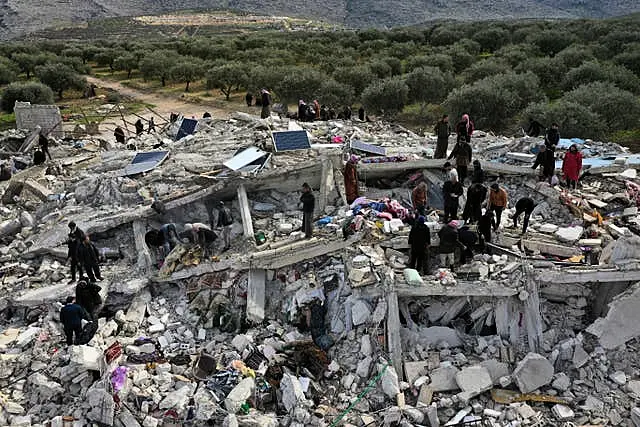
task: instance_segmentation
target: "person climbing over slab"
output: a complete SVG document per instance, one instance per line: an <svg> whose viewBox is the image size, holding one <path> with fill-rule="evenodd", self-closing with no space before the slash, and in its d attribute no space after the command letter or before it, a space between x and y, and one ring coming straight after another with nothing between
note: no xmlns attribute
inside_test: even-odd
<svg viewBox="0 0 640 427"><path fill-rule="evenodd" d="M419 272L425 274L429 274L429 246L431 241L429 228L425 225L425 216L420 215L412 227L408 238L408 242L411 247L411 258L409 266L410 268L415 269Z"/></svg>
<svg viewBox="0 0 640 427"><path fill-rule="evenodd" d="M529 222L530 217L536 205L533 199L526 197L522 197L517 201L515 206L516 210L515 214L510 218L513 220L513 224L514 228L518 227L517 223L520 216L524 214L522 233L525 234L527 230Z"/></svg>

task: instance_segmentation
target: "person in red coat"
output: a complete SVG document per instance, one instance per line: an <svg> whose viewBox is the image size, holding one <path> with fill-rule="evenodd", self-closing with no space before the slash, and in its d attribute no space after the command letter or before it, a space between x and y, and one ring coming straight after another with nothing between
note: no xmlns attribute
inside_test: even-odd
<svg viewBox="0 0 640 427"><path fill-rule="evenodd" d="M568 188L576 189L578 181L582 167L582 154L579 152L576 144L570 145L570 147L564 158L563 164L562 168L564 176L566 180Z"/></svg>
<svg viewBox="0 0 640 427"><path fill-rule="evenodd" d="M345 166L344 173L344 180L346 197L348 203L351 203L359 197L358 179L357 170L357 165L358 159L356 155L351 155L348 161Z"/></svg>

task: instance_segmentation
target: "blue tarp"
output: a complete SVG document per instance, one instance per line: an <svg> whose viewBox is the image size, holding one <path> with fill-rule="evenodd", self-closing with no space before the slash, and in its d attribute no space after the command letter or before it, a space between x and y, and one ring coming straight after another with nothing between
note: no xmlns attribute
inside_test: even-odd
<svg viewBox="0 0 640 427"><path fill-rule="evenodd" d="M569 149L570 146L574 144L581 145L582 145L586 142L583 140L578 138L574 138L570 139L561 138L558 143L557 148L562 149Z"/></svg>

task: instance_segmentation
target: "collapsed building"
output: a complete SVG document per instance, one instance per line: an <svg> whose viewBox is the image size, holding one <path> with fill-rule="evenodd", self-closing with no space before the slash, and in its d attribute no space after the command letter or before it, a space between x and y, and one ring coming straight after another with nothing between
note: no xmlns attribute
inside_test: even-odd
<svg viewBox="0 0 640 427"><path fill-rule="evenodd" d="M354 215L354 207L347 204L342 171L347 150L364 155L357 167L361 196L375 203L391 201L408 208L412 186L418 177L428 182L430 206L440 208L443 160L432 159L435 138L420 136L396 124L335 121L300 123L273 116L265 121L240 112L228 119L203 119L186 131L180 122L128 142L134 152L104 141L59 141L52 149L55 161L17 171L9 181L0 183L0 275L2 279L0 351L0 425L66 425L148 426L170 425L283 426L395 426L640 425L640 376L636 338L640 335L640 250L636 157L614 144L578 140L587 156L581 187L571 192L538 181L529 150L541 141L534 138L503 138L477 131L472 140L474 157L481 159L485 174L508 190L512 205L525 194L538 202L527 234L514 230L507 214L487 253L478 253L453 274L431 260L433 274L415 277L407 268L409 224L401 215L383 218L365 202L359 231L345 237L342 225ZM87 345L66 346L58 314L64 298L75 293L65 266L68 221L75 221L99 246L103 260L102 307L96 334ZM214 223L216 201L222 201L233 210L232 250L205 257L198 246L180 244L160 263L145 241L145 232L166 223ZM314 238L304 239L298 191L305 181L316 195ZM34 134L14 130L5 135L0 159L24 152ZM427 219L437 251L438 215L431 212Z"/></svg>

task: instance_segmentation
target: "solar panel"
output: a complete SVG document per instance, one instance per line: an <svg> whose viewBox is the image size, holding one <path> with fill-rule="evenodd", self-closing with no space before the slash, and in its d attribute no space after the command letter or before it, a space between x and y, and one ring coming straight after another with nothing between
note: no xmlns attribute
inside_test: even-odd
<svg viewBox="0 0 640 427"><path fill-rule="evenodd" d="M368 144L358 140L353 140L350 144L351 149L360 151L376 155L385 156L386 154L386 150L384 147Z"/></svg>
<svg viewBox="0 0 640 427"><path fill-rule="evenodd" d="M140 174L152 170L164 161L169 154L169 151L155 151L151 152L136 153L130 165L125 166L123 174L125 176Z"/></svg>
<svg viewBox="0 0 640 427"><path fill-rule="evenodd" d="M175 140L178 141L186 136L194 133L198 123L198 121L193 119L183 119L179 130L176 136Z"/></svg>
<svg viewBox="0 0 640 427"><path fill-rule="evenodd" d="M267 153L255 147L249 147L227 160L222 164L232 170L238 170L267 155Z"/></svg>
<svg viewBox="0 0 640 427"><path fill-rule="evenodd" d="M287 131L273 132L272 134L274 142L275 152L310 149L311 146L307 132L303 130L298 131Z"/></svg>

